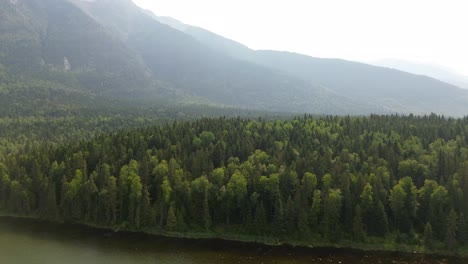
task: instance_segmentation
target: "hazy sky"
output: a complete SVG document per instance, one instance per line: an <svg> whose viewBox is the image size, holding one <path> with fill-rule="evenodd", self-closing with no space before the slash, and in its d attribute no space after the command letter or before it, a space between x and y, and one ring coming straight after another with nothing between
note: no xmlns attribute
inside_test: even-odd
<svg viewBox="0 0 468 264"><path fill-rule="evenodd" d="M134 2L144 8L152 10L156 15L173 17L185 23L201 27L242 43L254 49L268 49L292 51L319 57L329 57L363 61L370 61L389 58L420 62L425 62L444 65L468 76L468 0L462 0L253 0L237 0L233 1L219 0L134 0Z"/></svg>

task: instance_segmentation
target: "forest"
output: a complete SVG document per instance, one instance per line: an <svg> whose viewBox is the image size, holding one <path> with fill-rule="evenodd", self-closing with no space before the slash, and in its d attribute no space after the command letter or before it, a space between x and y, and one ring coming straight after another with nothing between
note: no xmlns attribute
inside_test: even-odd
<svg viewBox="0 0 468 264"><path fill-rule="evenodd" d="M215 235L226 234L267 239L279 242L294 242L305 245L351 241L358 243L391 243L417 246L428 251L435 249L455 251L468 249L468 118L455 119L434 115L423 116L373 115L368 117L304 116L281 120L224 117L171 122L147 128L125 128L118 132L98 134L94 137L84 136L75 140L66 140L53 144L36 144L13 151L0 151L0 207L2 213L63 222L81 223L95 226L162 234L179 234L202 233Z"/></svg>

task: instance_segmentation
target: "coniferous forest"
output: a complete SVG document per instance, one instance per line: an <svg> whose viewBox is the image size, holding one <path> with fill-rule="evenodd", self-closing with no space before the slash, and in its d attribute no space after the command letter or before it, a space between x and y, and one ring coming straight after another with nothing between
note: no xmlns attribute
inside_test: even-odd
<svg viewBox="0 0 468 264"><path fill-rule="evenodd" d="M64 222L73 222L111 228L169 234L188 234L193 233L217 235L229 234L279 242L293 242L307 245L348 242L368 244L389 243L412 245L428 250L466 250L468 236L468 118L454 119L434 115L426 116L313 117L308 115L284 121L271 121L264 119L222 118L175 122L148 128L128 129L115 133L59 144L40 144L13 152L3 152L0 156L0 206L5 213Z"/></svg>

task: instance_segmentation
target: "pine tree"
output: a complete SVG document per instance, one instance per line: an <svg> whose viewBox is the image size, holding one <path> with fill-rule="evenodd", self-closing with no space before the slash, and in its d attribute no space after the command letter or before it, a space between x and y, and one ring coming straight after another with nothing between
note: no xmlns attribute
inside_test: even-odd
<svg viewBox="0 0 468 264"><path fill-rule="evenodd" d="M257 206L255 211L255 215L254 224L256 231L257 234L262 235L263 233L266 229L266 224L267 226L265 211L263 204L263 202L260 202Z"/></svg>
<svg viewBox="0 0 468 264"><path fill-rule="evenodd" d="M286 204L285 213L286 227L286 231L290 234L294 233L296 230L296 213L294 204L292 199L291 196L289 196Z"/></svg>
<svg viewBox="0 0 468 264"><path fill-rule="evenodd" d="M321 191L317 189L314 193L313 199L312 206L310 210L309 222L312 230L317 231L319 228L320 219L321 207Z"/></svg>
<svg viewBox="0 0 468 264"><path fill-rule="evenodd" d="M426 248L431 249L432 249L433 245L433 234L432 225L429 223L427 223L424 230L423 240L423 244Z"/></svg>
<svg viewBox="0 0 468 264"><path fill-rule="evenodd" d="M361 209L359 205L356 205L354 214L353 225L353 235L354 239L358 241L362 241L364 240L366 235L365 232L363 224L362 213Z"/></svg>
<svg viewBox="0 0 468 264"><path fill-rule="evenodd" d="M407 195L403 188L402 188L400 184L397 184L390 192L389 200L390 204L390 209L391 207L392 211L394 218L394 223L396 227L398 230L402 230L402 226L403 218L405 218L403 210L405 209L405 202Z"/></svg>
<svg viewBox="0 0 468 264"><path fill-rule="evenodd" d="M385 207L381 201L376 201L376 203L374 206L374 211L371 213L373 221L372 222L372 230L371 230L373 235L384 236L389 232L388 218L386 212Z"/></svg>
<svg viewBox="0 0 468 264"><path fill-rule="evenodd" d="M208 201L208 188L206 188L204 189L203 210L203 214L204 226L206 230L209 230L211 228L212 222L210 213L210 209Z"/></svg>
<svg viewBox="0 0 468 264"><path fill-rule="evenodd" d="M150 227L154 225L155 221L153 209L151 206L150 194L146 185L143 185L142 196L142 200L141 205L142 203L141 210L141 216L142 214L141 221L141 226L144 227Z"/></svg>
<svg viewBox="0 0 468 264"><path fill-rule="evenodd" d="M465 245L468 241L468 229L467 222L463 213L460 213L457 230L458 230L457 235L457 239L460 244Z"/></svg>
<svg viewBox="0 0 468 264"><path fill-rule="evenodd" d="M8 174L8 170L7 166L2 163L0 163L0 207L4 208L7 206L8 196L9 198L11 180Z"/></svg>
<svg viewBox="0 0 468 264"><path fill-rule="evenodd" d="M177 218L175 212L175 204L173 203L172 202L167 213L166 225L165 230L168 231L175 231L177 226Z"/></svg>
<svg viewBox="0 0 468 264"><path fill-rule="evenodd" d="M368 183L367 183L362 192L360 196L360 205L361 203L360 210L362 207L362 213L364 217L365 221L365 227L364 225L365 230L373 229L373 222L374 220L372 216L373 216L375 211L373 197L374 195L372 186Z"/></svg>
<svg viewBox="0 0 468 264"><path fill-rule="evenodd" d="M114 176L110 176L106 184L108 193L107 192L106 201L106 209L107 223L114 224L116 223L117 219L118 197L118 193L117 180Z"/></svg>
<svg viewBox="0 0 468 264"><path fill-rule="evenodd" d="M284 217L284 212L283 205L282 201L280 197L277 197L274 207L273 229L273 234L278 235L276 236L283 237L286 233L286 231Z"/></svg>
<svg viewBox="0 0 468 264"><path fill-rule="evenodd" d="M324 216L322 222L324 229L324 236L334 243L339 239L340 230L341 231L340 220L342 208L342 197L340 189L331 189L325 197L324 202Z"/></svg>
<svg viewBox="0 0 468 264"><path fill-rule="evenodd" d="M445 242L446 248L451 249L456 245L456 243L458 219L456 212L452 209L449 215L448 214L447 222L446 233Z"/></svg>
<svg viewBox="0 0 468 264"><path fill-rule="evenodd" d="M186 231L187 229L187 225L184 218L184 211L180 209L179 208L176 212L177 223L176 228L177 231Z"/></svg>

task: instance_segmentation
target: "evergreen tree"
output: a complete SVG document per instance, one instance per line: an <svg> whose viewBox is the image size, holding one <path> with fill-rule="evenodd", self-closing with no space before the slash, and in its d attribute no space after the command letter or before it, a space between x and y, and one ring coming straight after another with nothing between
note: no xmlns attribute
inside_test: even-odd
<svg viewBox="0 0 468 264"><path fill-rule="evenodd" d="M404 215L405 203L407 195L403 188L398 183L390 192L389 201L392 212L393 213L395 226L400 230L402 230L402 224L403 220L406 216Z"/></svg>
<svg viewBox="0 0 468 264"><path fill-rule="evenodd" d="M459 215L457 230L458 230L457 235L457 239L460 244L465 245L468 241L468 227L467 222L463 213L460 213L460 217Z"/></svg>
<svg viewBox="0 0 468 264"><path fill-rule="evenodd" d="M429 223L427 223L424 230L423 241L424 246L429 249L432 249L433 245L433 236L432 225Z"/></svg>
<svg viewBox="0 0 468 264"><path fill-rule="evenodd" d="M255 211L255 229L257 234L261 235L266 229L267 222L266 219L266 215L264 207L262 202L260 202Z"/></svg>
<svg viewBox="0 0 468 264"><path fill-rule="evenodd" d="M310 221L309 221L312 230L317 231L319 230L320 217L322 208L321 191L317 189L314 193L313 199L312 206L310 210Z"/></svg>
<svg viewBox="0 0 468 264"><path fill-rule="evenodd" d="M324 215L322 224L324 228L324 236L330 240L335 241L339 239L339 235L341 230L340 228L340 224L339 220L341 215L342 199L341 191L336 189L331 189L325 197L324 202Z"/></svg>
<svg viewBox="0 0 468 264"><path fill-rule="evenodd" d="M468 143L463 139L468 137L468 119L448 119L434 115L425 117L407 116L335 117L309 117L278 121L231 119L203 119L140 129L128 130L64 144L43 145L32 141L8 155L0 155L0 209L6 213L112 227L119 226L130 229L150 230L158 228L168 231L220 230L241 235L268 235L282 241L326 242L319 239L335 242L343 238L359 241L390 238L397 234L401 243L416 244L418 236L425 247L437 249L444 241L449 250L462 250L467 241L466 200ZM10 146L0 145L0 153ZM6 131L0 129L0 143L2 136ZM441 167L444 175L438 175Z"/></svg>
<svg viewBox="0 0 468 264"><path fill-rule="evenodd" d="M361 209L359 205L356 205L354 214L353 227L353 233L354 239L358 241L362 241L365 239L366 235L364 228L362 213Z"/></svg>
<svg viewBox="0 0 468 264"><path fill-rule="evenodd" d="M46 217L53 220L57 219L59 215L56 196L55 183L53 182L49 182L48 185L46 208Z"/></svg>
<svg viewBox="0 0 468 264"><path fill-rule="evenodd" d="M378 201L376 205L375 203L374 206L375 210L373 211L372 218L374 220L372 224L372 230L373 234L380 236L385 236L389 231L388 219L386 211L384 206L382 202Z"/></svg>
<svg viewBox="0 0 468 264"><path fill-rule="evenodd" d="M204 192L203 207L203 213L204 219L203 217L204 222L204 226L206 230L209 230L211 227L212 222L210 213L210 209L208 201L208 188L205 188Z"/></svg>
<svg viewBox="0 0 468 264"><path fill-rule="evenodd" d="M291 196L289 196L286 205L285 210L286 230L288 234L291 234L295 232L296 228L296 215L295 206Z"/></svg>
<svg viewBox="0 0 468 264"><path fill-rule="evenodd" d="M177 218L175 212L175 206L172 202L167 213L167 216L165 228L166 231L175 231L177 226Z"/></svg>
<svg viewBox="0 0 468 264"><path fill-rule="evenodd" d="M279 196L275 201L274 209L273 224L273 233L278 236L282 238L286 234L286 230L284 218L284 212L282 200Z"/></svg>
<svg viewBox="0 0 468 264"><path fill-rule="evenodd" d="M446 248L450 249L454 247L456 245L457 241L456 242L457 234L458 217L456 213L456 212L452 209L447 218L446 234L445 239L445 244Z"/></svg>
<svg viewBox="0 0 468 264"><path fill-rule="evenodd" d="M374 195L372 186L368 183L367 183L362 192L360 196L360 202L361 206L359 209L361 210L362 207L362 214L364 215L364 219L366 219L365 226L363 227L367 230L371 227L373 227L373 224L375 220L373 217L375 211L373 197Z"/></svg>
<svg viewBox="0 0 468 264"><path fill-rule="evenodd" d="M155 222L155 218L152 206L151 205L151 201L150 194L146 185L143 185L142 195L141 208L141 226L144 227L150 227L154 226Z"/></svg>

